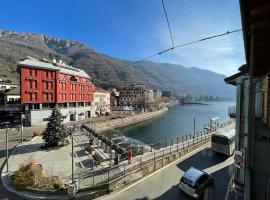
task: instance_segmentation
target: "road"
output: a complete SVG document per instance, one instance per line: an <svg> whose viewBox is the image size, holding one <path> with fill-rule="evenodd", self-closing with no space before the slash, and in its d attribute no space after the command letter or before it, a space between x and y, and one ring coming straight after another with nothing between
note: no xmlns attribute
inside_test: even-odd
<svg viewBox="0 0 270 200"><path fill-rule="evenodd" d="M6 140L5 129L0 129L0 168L2 172L2 169L5 163L6 157ZM20 133L20 132L16 129L9 131L9 152L19 143L21 138ZM3 186L1 180L0 182L0 200L20 200L22 199L8 192ZM33 135L33 131L36 129L30 128L26 128L24 132L24 137L27 138L28 138ZM5 169L3 169L3 170L7 170Z"/></svg>
<svg viewBox="0 0 270 200"><path fill-rule="evenodd" d="M230 167L233 161L232 157L228 158L218 154L214 153L208 144L207 147L200 151L192 154L187 158L183 160L179 160L150 176L119 192L113 193L104 197L98 199L119 200L147 200L154 199L156 200L191 199L184 194L184 193L180 191L178 185L180 178L187 169L191 166L198 168L212 174L214 179L214 186L207 191L204 199L224 199L229 181Z"/></svg>

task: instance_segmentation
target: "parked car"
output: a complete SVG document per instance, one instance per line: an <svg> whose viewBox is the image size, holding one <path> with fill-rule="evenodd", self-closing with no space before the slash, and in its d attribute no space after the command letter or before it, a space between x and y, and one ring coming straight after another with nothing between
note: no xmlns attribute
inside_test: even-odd
<svg viewBox="0 0 270 200"><path fill-rule="evenodd" d="M213 185L213 180L212 176L204 172L193 167L190 167L181 178L179 184L180 189L189 196L196 199L203 197L205 190L209 187Z"/></svg>

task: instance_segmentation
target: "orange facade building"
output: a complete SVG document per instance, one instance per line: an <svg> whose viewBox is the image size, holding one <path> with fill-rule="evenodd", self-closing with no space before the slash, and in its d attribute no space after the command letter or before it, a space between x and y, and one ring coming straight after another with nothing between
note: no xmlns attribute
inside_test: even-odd
<svg viewBox="0 0 270 200"><path fill-rule="evenodd" d="M71 121L75 121L91 117L94 115L92 104L94 97L94 85L91 81L91 77L82 70L60 63L53 62L45 60L39 60L28 58L18 63L18 71L20 72L21 86L21 101L24 105L28 123L30 125L40 125L46 122L53 108L59 108L65 117L65 122ZM41 117L39 113L43 113Z"/></svg>

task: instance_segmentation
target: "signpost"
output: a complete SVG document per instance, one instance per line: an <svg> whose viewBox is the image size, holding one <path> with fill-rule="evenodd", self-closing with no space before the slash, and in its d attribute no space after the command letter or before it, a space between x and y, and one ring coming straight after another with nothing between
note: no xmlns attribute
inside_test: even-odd
<svg viewBox="0 0 270 200"><path fill-rule="evenodd" d="M239 168L242 166L240 165L244 163L244 159L243 152L236 150L234 150L234 163L237 168Z"/></svg>

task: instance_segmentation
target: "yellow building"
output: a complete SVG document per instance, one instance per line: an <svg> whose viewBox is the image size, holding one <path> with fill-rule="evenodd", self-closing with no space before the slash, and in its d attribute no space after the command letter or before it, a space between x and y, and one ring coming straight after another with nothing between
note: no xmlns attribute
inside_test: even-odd
<svg viewBox="0 0 270 200"><path fill-rule="evenodd" d="M99 115L103 115L107 113L110 113L111 109L110 108L110 93L107 91L101 88L95 87L94 94L94 102L96 109L96 114Z"/></svg>

